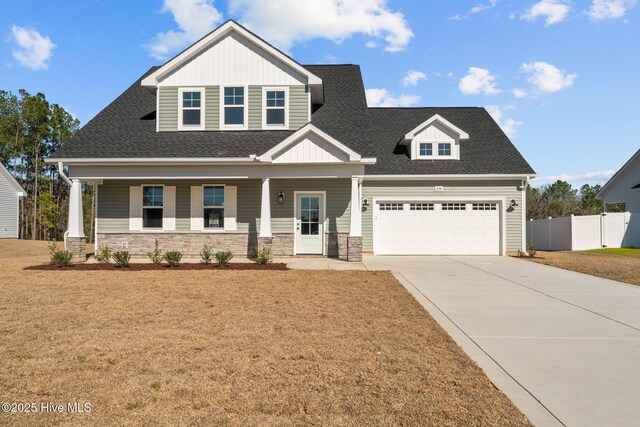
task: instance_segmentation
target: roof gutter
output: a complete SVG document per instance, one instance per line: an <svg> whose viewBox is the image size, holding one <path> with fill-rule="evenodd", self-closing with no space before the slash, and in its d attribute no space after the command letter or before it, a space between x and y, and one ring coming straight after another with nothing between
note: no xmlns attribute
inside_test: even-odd
<svg viewBox="0 0 640 427"><path fill-rule="evenodd" d="M62 162L60 160L58 163L58 170L60 177L62 177L65 182L70 186L72 185L72 182L69 178L64 171L64 166Z"/></svg>
<svg viewBox="0 0 640 427"><path fill-rule="evenodd" d="M111 165L134 164L189 164L193 165L212 164L238 164L251 163L256 161L256 155L250 155L250 156L237 158L233 157L223 158L137 158L51 158L44 160L48 163L65 163L71 165Z"/></svg>
<svg viewBox="0 0 640 427"><path fill-rule="evenodd" d="M426 181L431 180L446 180L455 181L478 180L489 180L493 181L498 180L519 180L532 178L536 175L526 174L452 174L414 175L409 174L397 175L370 175L368 174L364 176L364 180L374 181L394 181L417 180L422 180Z"/></svg>

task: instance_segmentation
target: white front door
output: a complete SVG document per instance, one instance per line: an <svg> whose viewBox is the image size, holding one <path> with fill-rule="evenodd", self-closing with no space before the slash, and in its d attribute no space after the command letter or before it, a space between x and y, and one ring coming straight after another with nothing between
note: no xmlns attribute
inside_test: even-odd
<svg viewBox="0 0 640 427"><path fill-rule="evenodd" d="M324 233L323 224L324 218L322 217L323 211L323 199L322 195L316 194L297 194L296 201L297 210L295 219L296 231L295 238L296 254L323 254L323 239Z"/></svg>

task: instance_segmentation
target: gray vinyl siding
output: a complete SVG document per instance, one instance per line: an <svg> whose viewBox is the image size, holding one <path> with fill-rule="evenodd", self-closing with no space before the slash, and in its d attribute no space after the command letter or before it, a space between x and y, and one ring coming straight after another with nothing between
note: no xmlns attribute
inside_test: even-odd
<svg viewBox="0 0 640 427"><path fill-rule="evenodd" d="M409 201L413 198L442 196L447 198L458 196L464 199L475 197L496 197L496 199L506 199L507 205L511 199L515 199L518 205L505 211L506 227L506 248L508 252L514 252L522 248L522 220L523 192L518 190L519 182L495 182L491 181L463 182L439 182L413 181L409 182L389 181L364 181L362 188L362 198L369 198L369 206L363 208L363 252L373 252L373 199L394 198L405 198ZM444 192L435 192L435 185L444 186Z"/></svg>
<svg viewBox="0 0 640 427"><path fill-rule="evenodd" d="M289 100L290 104L289 113L289 127L293 130L300 128L309 122L309 99L308 86L290 86L289 91Z"/></svg>
<svg viewBox="0 0 640 427"><path fill-rule="evenodd" d="M190 231L190 187L195 185L210 184L221 184L237 186L237 212L238 232L258 232L260 223L261 190L262 180L216 180L212 181L190 180L154 180L145 182L132 180L106 180L99 186L98 197L98 232L102 233L129 232L129 186L146 184L162 184L176 187L176 231ZM296 180L272 179L270 183L270 195L273 233L294 233L294 191L326 191L326 212L328 220L327 231L348 233L350 225L350 179ZM283 204L278 203L278 195L282 191L286 196Z"/></svg>
<svg viewBox="0 0 640 427"><path fill-rule="evenodd" d="M327 232L335 232L348 233L350 226L350 199L351 183L349 179L330 179L310 180L272 179L270 183L271 196L272 233L294 233L294 192L315 191L326 191L325 204L326 204ZM277 203L277 196L281 192L285 194L284 204Z"/></svg>
<svg viewBox="0 0 640 427"><path fill-rule="evenodd" d="M172 87L162 87L158 89L158 95L159 99L158 102L159 110L157 115L160 131L176 131L178 123L178 88Z"/></svg>
<svg viewBox="0 0 640 427"><path fill-rule="evenodd" d="M4 175L0 172L0 200L2 201L0 204L0 238L18 238L18 233L17 224L19 212L18 205L18 196L13 186L9 183Z"/></svg>
<svg viewBox="0 0 640 427"><path fill-rule="evenodd" d="M249 130L262 130L262 86L249 86L248 93L248 126Z"/></svg>
<svg viewBox="0 0 640 427"><path fill-rule="evenodd" d="M220 88L217 86L214 86L205 88L205 130L219 130L220 124Z"/></svg>
<svg viewBox="0 0 640 427"><path fill-rule="evenodd" d="M222 184L232 186L237 186L237 216L238 232L257 232L256 221L260 214L260 204L261 180L173 180L164 180L141 181L133 180L105 180L103 184L99 186L98 195L98 232L102 233L129 232L129 187L144 184L160 184L176 187L176 231L191 231L190 218L190 187L205 184Z"/></svg>
<svg viewBox="0 0 640 427"><path fill-rule="evenodd" d="M158 92L159 100L159 107L158 118L160 131L176 131L178 126L178 87L161 87ZM307 87L303 85L291 85L289 89L289 128L294 131L309 122L309 95ZM220 86L206 86L205 91L205 130L219 130L222 117L220 106ZM262 130L263 99L262 101L263 86L253 85L248 87L247 102L248 130Z"/></svg>

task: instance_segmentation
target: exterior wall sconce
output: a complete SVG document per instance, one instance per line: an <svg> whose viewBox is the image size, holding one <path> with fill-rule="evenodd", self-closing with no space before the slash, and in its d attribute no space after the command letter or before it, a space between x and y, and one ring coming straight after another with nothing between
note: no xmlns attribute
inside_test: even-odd
<svg viewBox="0 0 640 427"><path fill-rule="evenodd" d="M363 198L363 206L369 206L369 202L368 198Z"/></svg>
<svg viewBox="0 0 640 427"><path fill-rule="evenodd" d="M284 201L285 196L283 192L279 192L278 197L278 203L283 205Z"/></svg>
<svg viewBox="0 0 640 427"><path fill-rule="evenodd" d="M510 207L514 207L518 206L518 205L515 199L511 199L510 203Z"/></svg>

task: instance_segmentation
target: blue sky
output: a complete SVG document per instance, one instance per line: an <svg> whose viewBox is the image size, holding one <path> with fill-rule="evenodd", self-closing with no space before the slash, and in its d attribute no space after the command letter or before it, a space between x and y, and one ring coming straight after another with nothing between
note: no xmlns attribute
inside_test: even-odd
<svg viewBox="0 0 640 427"><path fill-rule="evenodd" d="M329 63L360 63L370 105L414 106L486 106L541 177L538 185L563 175L575 184L603 182L640 147L640 139L635 132L640 116L640 0L480 0L476 1L342 0L144 0L64 0L53 2L23 0L4 4L0 22L0 89L44 92L50 101L61 104L85 124L151 66L159 64L228 18L236 19L304 64Z"/></svg>

